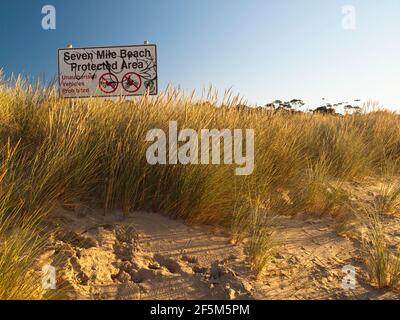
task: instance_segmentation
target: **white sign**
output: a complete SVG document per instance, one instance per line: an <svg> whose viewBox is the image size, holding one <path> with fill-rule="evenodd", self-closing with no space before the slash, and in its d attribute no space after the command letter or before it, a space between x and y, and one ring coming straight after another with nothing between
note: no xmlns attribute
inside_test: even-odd
<svg viewBox="0 0 400 320"><path fill-rule="evenodd" d="M156 45L148 44L150 45L138 45L106 47L78 48L58 49L58 56L59 91L61 96L69 98L86 97L136 96L141 95L147 92L152 95L156 95L158 91L157 74L157 50Z"/></svg>

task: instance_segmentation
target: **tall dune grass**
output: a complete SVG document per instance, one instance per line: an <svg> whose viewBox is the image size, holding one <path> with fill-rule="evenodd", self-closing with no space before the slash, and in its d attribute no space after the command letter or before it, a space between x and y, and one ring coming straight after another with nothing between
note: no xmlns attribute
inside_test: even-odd
<svg viewBox="0 0 400 320"><path fill-rule="evenodd" d="M223 102L218 103L214 92L210 90L208 96L199 100L178 90L170 89L156 97L143 96L139 99L114 101L99 99L86 99L70 100L59 98L53 88L33 87L20 78L11 85L0 81L0 298L33 297L29 292L39 292L40 288L21 279L35 263L35 257L45 244L43 232L38 232L39 221L58 205L96 204L107 212L115 208L125 210L152 210L199 223L217 224L230 228L236 240L254 234L258 243L266 244L259 230L245 228L254 221L249 205L257 199L263 199L264 209L277 214L291 215L301 212L334 212L341 195L326 184L332 178L346 181L370 175L381 175L389 163L394 175L400 171L400 120L395 113L380 111L366 114L339 116L302 113L276 113L265 110L236 108L241 99L227 94ZM145 141L147 130L155 128L167 129L169 120L176 120L180 128L255 129L255 170L251 176L234 176L235 165L165 165L151 166L146 161L145 153L149 143ZM18 238L8 237L13 230L18 230ZM253 251L257 252L260 247L255 246ZM27 287L19 288L22 282Z"/></svg>
<svg viewBox="0 0 400 320"><path fill-rule="evenodd" d="M367 269L371 283L379 288L396 288L400 283L400 252L391 246L387 239L388 236L382 220L382 214L386 208L385 204L374 201L375 202L359 205L357 209L353 209L356 217L364 227L362 239L363 256L365 260Z"/></svg>

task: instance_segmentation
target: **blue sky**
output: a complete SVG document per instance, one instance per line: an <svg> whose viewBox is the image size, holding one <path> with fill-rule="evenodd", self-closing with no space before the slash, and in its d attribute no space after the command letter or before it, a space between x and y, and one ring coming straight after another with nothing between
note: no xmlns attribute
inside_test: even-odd
<svg viewBox="0 0 400 320"><path fill-rule="evenodd" d="M319 105L323 96L332 102L349 101L353 99L378 100L386 107L400 110L400 0L171 0L154 0L150 1L122 0L105 1L97 0L42 1L38 0L2 0L0 4L0 67L8 74L12 73L49 79L56 75L57 65L57 49L72 43L75 47L135 44L148 40L158 45L158 64L160 88L165 88L168 83L190 90L195 89L200 90L211 83L221 91L232 86L235 93L240 93L251 103L264 104L276 99L300 98L312 105ZM41 9L46 3L56 7L56 30L43 30L41 26ZM352 5L356 10L356 30L343 30L342 25L342 9L343 5Z"/></svg>

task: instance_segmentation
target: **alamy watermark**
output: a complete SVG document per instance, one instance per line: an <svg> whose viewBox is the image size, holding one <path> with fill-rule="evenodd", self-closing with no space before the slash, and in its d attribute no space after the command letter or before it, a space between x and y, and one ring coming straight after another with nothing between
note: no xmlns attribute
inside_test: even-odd
<svg viewBox="0 0 400 320"><path fill-rule="evenodd" d="M342 278L342 288L346 290L354 290L356 287L357 282L356 279L356 270L354 266L350 265L347 265L342 268L342 272L346 275Z"/></svg>
<svg viewBox="0 0 400 320"><path fill-rule="evenodd" d="M183 129L178 132L178 125L177 121L169 121L168 136L167 142L167 134L161 129L152 129L147 132L146 141L154 143L147 148L146 155L147 162L152 165L161 164L161 165L172 164L182 164L186 165L209 164L217 165L221 164L221 154L223 159L223 164L232 164L234 163L240 167L235 169L235 175L251 175L254 169L254 129L220 129L201 129L200 135L193 129ZM221 152L221 140L223 140L223 155Z"/></svg>
<svg viewBox="0 0 400 320"><path fill-rule="evenodd" d="M357 25L356 24L356 10L354 6L350 5L346 5L342 7L342 15L343 15L341 24L343 29L346 30L356 30Z"/></svg>
<svg viewBox="0 0 400 320"><path fill-rule="evenodd" d="M45 290L55 290L56 288L56 269L54 266L48 265L44 265L42 268L42 274L43 272L42 281L42 288Z"/></svg>
<svg viewBox="0 0 400 320"><path fill-rule="evenodd" d="M44 7L43 5L41 12L44 16L43 16L41 21L41 25L44 30L55 30L56 28L56 10L54 6L52 5L45 5Z"/></svg>

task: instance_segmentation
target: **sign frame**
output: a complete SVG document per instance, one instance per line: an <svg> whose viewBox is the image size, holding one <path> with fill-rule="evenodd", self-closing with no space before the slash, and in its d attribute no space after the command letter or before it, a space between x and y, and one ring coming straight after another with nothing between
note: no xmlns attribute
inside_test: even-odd
<svg viewBox="0 0 400 320"><path fill-rule="evenodd" d="M58 80L58 93L60 97L67 99L95 98L120 97L138 97L143 96L144 93L140 94L108 94L102 95L80 96L66 97L62 95L61 90L61 85L60 62L60 51L81 50L104 49L126 48L129 47L154 47L155 53L155 57L154 59L156 71L155 84L155 90L153 93L149 93L149 95L158 95L159 88L158 87L158 59L157 44L136 44L134 45L125 45L103 46L77 47L69 48L59 48L57 51L57 68L58 72L57 76ZM109 70L106 71L110 72Z"/></svg>

